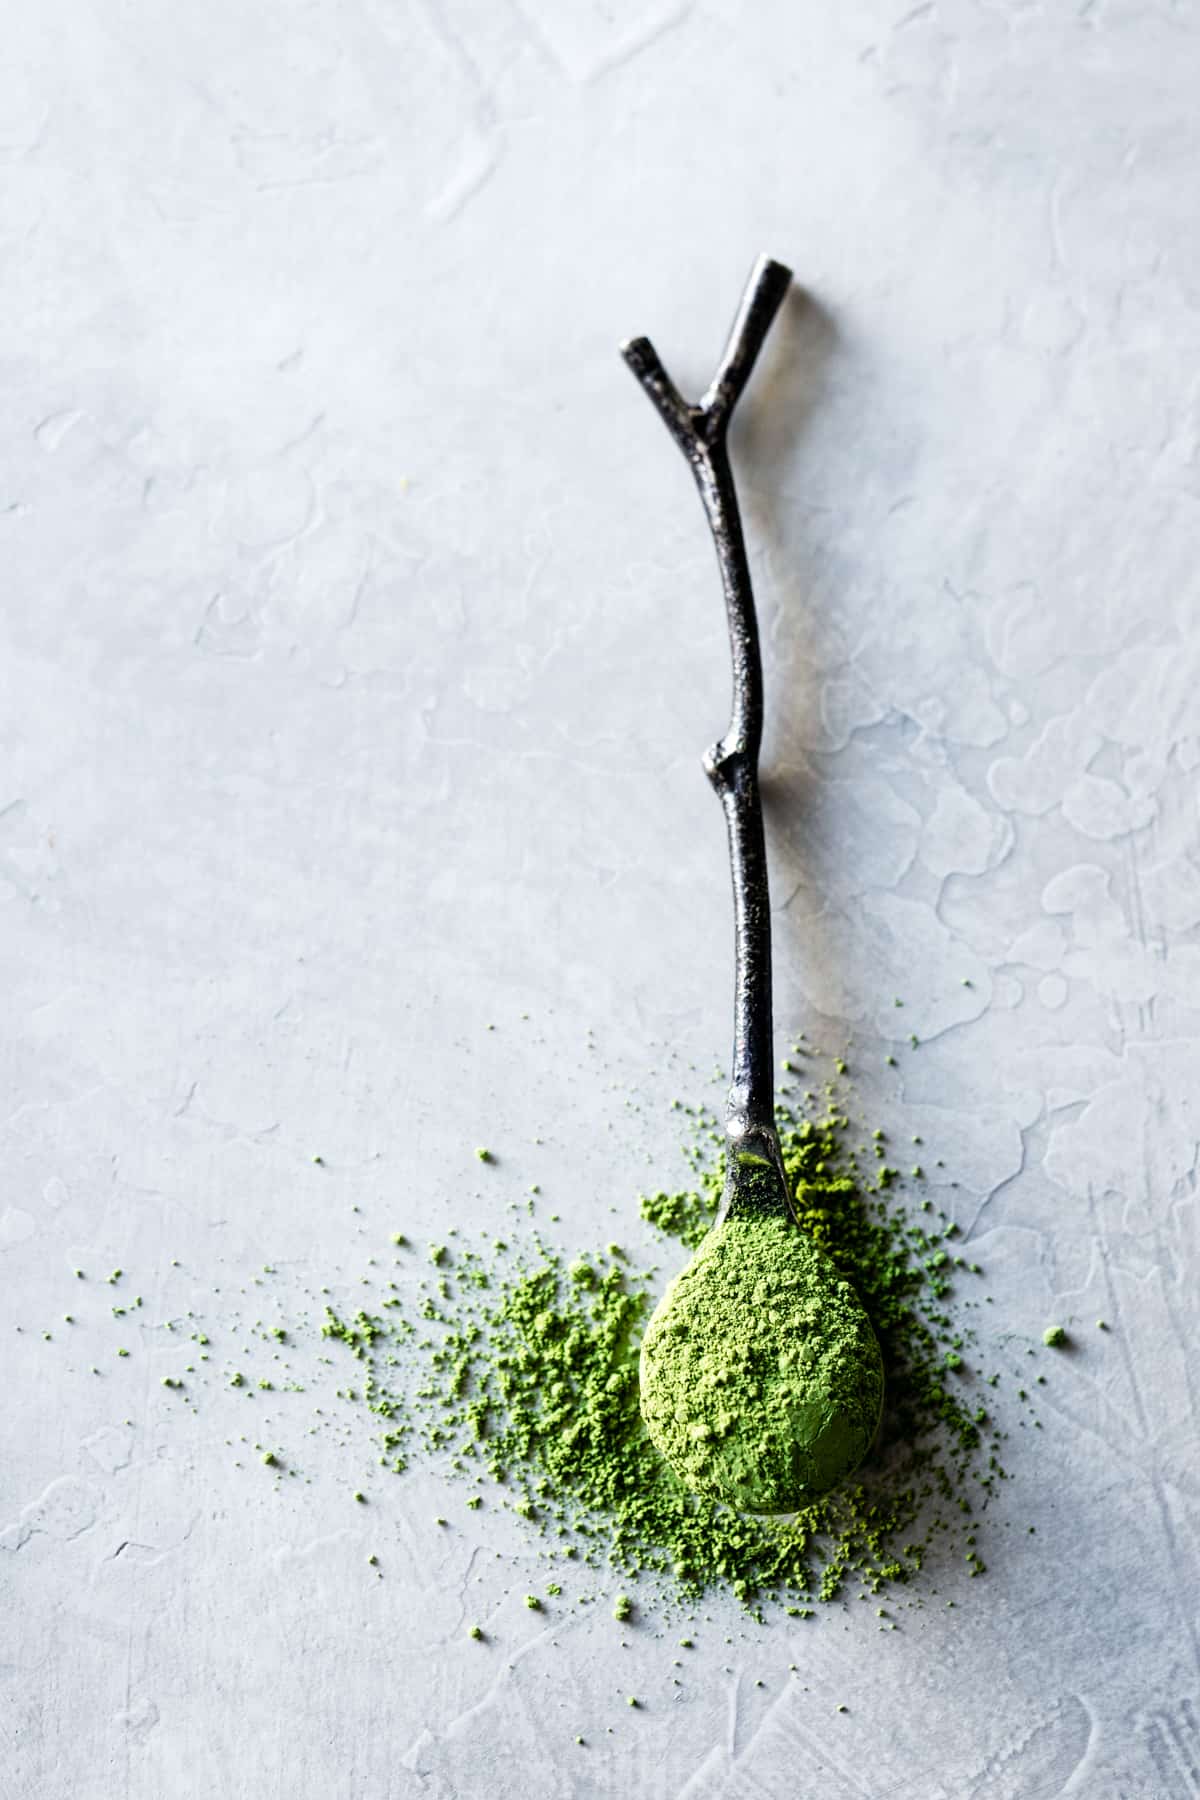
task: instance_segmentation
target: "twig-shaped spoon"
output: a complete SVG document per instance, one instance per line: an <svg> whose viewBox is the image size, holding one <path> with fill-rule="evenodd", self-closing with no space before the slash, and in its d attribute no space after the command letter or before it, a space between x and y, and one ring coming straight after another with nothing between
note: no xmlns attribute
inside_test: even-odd
<svg viewBox="0 0 1200 1800"><path fill-rule="evenodd" d="M724 737L705 754L704 767L725 809L733 884L736 944L734 1045L725 1123L727 1168L723 1197L712 1231L664 1296L642 1341L642 1412L659 1448L689 1485L752 1510L782 1511L831 1486L862 1459L878 1426L884 1386L875 1334L850 1285L797 1225L774 1117L771 939L768 873L758 770L764 711L761 657L750 571L728 449L729 421L792 279L790 269L763 256L754 267L715 377L697 405L684 401L648 338L627 340L621 352L690 464L713 536L725 596L733 669L732 715Z"/></svg>

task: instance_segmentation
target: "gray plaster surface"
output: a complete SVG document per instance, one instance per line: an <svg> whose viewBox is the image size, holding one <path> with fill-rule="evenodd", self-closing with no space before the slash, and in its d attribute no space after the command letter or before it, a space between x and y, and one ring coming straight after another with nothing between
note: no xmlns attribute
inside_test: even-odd
<svg viewBox="0 0 1200 1800"><path fill-rule="evenodd" d="M8 7L0 100L3 411L0 417L0 1170L3 1384L0 1652L5 1800L394 1800L612 1795L650 1800L1178 1800L1200 1793L1196 1258L1200 690L1200 14L1191 0L795 4L797 0L182 0ZM536 1181L568 1248L617 1236L650 1256L636 1192L683 1175L672 1097L713 1099L728 1036L731 938L722 824L697 759L725 722L728 664L712 557L685 467L614 351L620 337L648 331L685 388L706 382L746 271L760 249L792 264L804 289L777 326L735 433L763 621L779 1028L848 1058L855 1116L924 1138L930 1181L989 1274L982 1364L1008 1368L1054 1319L1072 1330L1030 1426L1012 1409L1007 1488L984 1524L985 1579L943 1565L892 1634L854 1600L761 1630L726 1600L706 1604L680 1688L671 1683L675 1627L620 1630L600 1604L522 1607L547 1572L536 1538L420 1471L382 1483L363 1416L308 1439L315 1394L228 1392L223 1377L258 1319L299 1318L322 1283L345 1297L386 1232L490 1226ZM197 1353L189 1311L212 1337L211 1374L164 1388ZM286 1446L299 1477L274 1480L244 1436Z"/></svg>

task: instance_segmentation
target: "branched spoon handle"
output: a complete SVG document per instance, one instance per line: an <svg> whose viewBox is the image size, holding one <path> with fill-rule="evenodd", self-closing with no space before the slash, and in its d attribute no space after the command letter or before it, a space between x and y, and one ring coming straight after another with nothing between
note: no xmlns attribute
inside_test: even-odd
<svg viewBox="0 0 1200 1800"><path fill-rule="evenodd" d="M766 851L758 773L764 709L762 669L756 613L741 517L728 451L729 421L792 279L790 269L764 256L754 266L715 376L698 404L684 401L648 337L631 338L620 347L624 359L651 400L691 467L714 541L724 592L732 657L733 687L731 720L723 737L705 753L704 768L723 806L727 827L735 911L735 1009L732 1078L726 1108L727 1176L717 1223L728 1217L792 1212L774 1116L773 1024L770 909Z"/></svg>

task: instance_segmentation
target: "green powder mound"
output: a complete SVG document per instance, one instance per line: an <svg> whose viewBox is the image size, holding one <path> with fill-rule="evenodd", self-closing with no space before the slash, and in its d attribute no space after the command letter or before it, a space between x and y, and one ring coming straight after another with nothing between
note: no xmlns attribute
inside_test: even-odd
<svg viewBox="0 0 1200 1800"><path fill-rule="evenodd" d="M955 1225L922 1201L919 1221L901 1204L879 1142L854 1150L848 1118L836 1110L817 1123L780 1110L781 1142L802 1230L791 1241L816 1243L859 1296L882 1354L886 1394L880 1429L859 1472L825 1494L811 1492L788 1517L751 1513L682 1482L647 1431L640 1409L638 1358L656 1287L650 1274L635 1274L618 1248L571 1257L534 1235L468 1246L452 1232L431 1270L395 1254L391 1281L371 1273L377 1298L351 1319L327 1312L323 1333L357 1360L358 1376L340 1395L367 1404L381 1421L381 1462L398 1473L414 1462L471 1484L467 1503L480 1518L497 1506L519 1515L552 1561L620 1572L630 1580L655 1583L665 1599L727 1590L758 1611L770 1600L807 1614L806 1602L855 1590L873 1595L953 1560L974 1576L984 1571L976 1544L978 1516L1005 1477L997 1457L1001 1434L982 1403L965 1310L979 1301L955 1294L960 1281L978 1287L978 1272L954 1251ZM715 1121L702 1113L692 1155L696 1186L642 1203L658 1225L692 1245L706 1238L725 1178ZM869 1440L878 1406L878 1365L873 1363L859 1429Z"/></svg>
<svg viewBox="0 0 1200 1800"><path fill-rule="evenodd" d="M727 1222L707 1235L693 1259L672 1282L647 1327L640 1355L641 1410L650 1436L689 1489L755 1513L783 1513L832 1488L863 1461L879 1423L883 1399L883 1372L878 1342L854 1290L815 1243L787 1221L761 1218Z"/></svg>

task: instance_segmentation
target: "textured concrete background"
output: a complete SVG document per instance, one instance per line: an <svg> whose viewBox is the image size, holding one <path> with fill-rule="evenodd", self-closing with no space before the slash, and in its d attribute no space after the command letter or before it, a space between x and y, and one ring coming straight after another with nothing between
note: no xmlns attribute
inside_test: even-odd
<svg viewBox="0 0 1200 1800"><path fill-rule="evenodd" d="M796 4L794 0L188 0L9 7L0 98L2 329L0 768L0 1255L5 1305L1 1793L15 1800L641 1795L685 1800L1111 1800L1200 1794L1196 1256L1200 688L1200 111L1200 12L1192 0ZM312 1444L301 1483L235 1464L240 1396L190 1403L164 1387L187 1308L247 1314L264 1261L293 1296L352 1275L380 1231L488 1222L537 1179L571 1243L637 1238L635 1191L681 1172L670 1096L707 1094L729 1025L729 910L721 821L696 759L726 718L728 665L711 554L685 468L614 352L621 336L650 332L682 385L704 384L753 255L790 261L810 297L790 305L745 405L736 444L765 626L779 1026L851 1054L860 1114L922 1136L995 1294L986 1355L1017 1354L1054 1317L1076 1328L1031 1429L1013 1429L1003 1515L985 1537L986 1581L937 1570L938 1596L886 1637L863 1605L760 1631L717 1604L679 1690L669 1686L672 1641L572 1610L525 1612L537 1546L465 1514L423 1475L392 1483L367 1524L346 1499L372 1455L362 1420ZM118 1365L106 1289L70 1274L121 1264L146 1300ZM277 1395L267 1419L300 1440L309 1398Z"/></svg>

